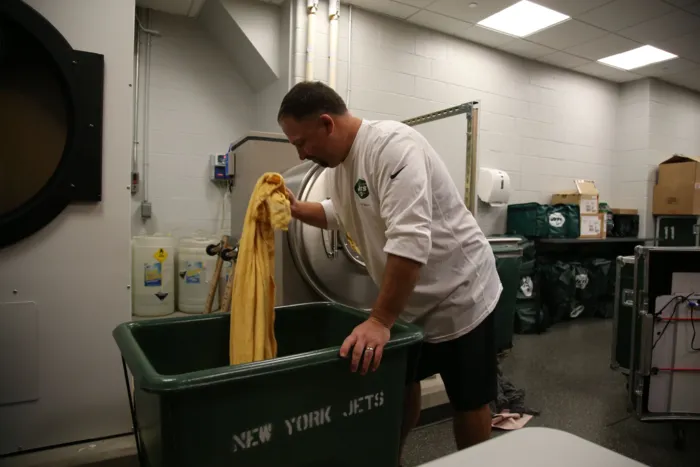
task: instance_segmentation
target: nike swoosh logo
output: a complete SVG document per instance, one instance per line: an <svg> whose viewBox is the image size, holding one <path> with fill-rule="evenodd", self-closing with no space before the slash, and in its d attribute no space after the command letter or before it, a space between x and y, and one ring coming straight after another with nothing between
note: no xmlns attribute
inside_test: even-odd
<svg viewBox="0 0 700 467"><path fill-rule="evenodd" d="M394 180L396 176L402 171L406 168L406 165L405 165L394 173L390 175L390 179Z"/></svg>

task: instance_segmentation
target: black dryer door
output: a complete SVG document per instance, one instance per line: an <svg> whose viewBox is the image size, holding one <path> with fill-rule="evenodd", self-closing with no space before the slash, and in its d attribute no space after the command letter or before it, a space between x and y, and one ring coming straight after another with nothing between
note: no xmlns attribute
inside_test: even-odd
<svg viewBox="0 0 700 467"><path fill-rule="evenodd" d="M33 234L51 222L71 202L95 202L101 200L102 123L104 62L102 55L74 50L56 28L35 10L20 0L1 0L0 5L0 248L13 244Z"/></svg>

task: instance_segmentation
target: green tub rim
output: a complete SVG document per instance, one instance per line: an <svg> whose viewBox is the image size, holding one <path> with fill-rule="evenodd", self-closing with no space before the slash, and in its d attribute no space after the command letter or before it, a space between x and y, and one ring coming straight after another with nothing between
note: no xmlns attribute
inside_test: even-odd
<svg viewBox="0 0 700 467"><path fill-rule="evenodd" d="M302 368L306 368L346 359L349 367L350 360L339 357L340 346L313 351L251 363L207 369L175 375L162 375L154 369L134 337L132 329L168 324L181 323L192 321L218 320L224 318L227 312L217 312L206 315L196 315L177 317L165 317L122 323L115 328L112 334L120 350L122 357L134 379L135 386L147 392L160 393L183 391L253 378L259 376L282 373ZM423 342L424 333L419 327L398 319L392 330L401 334L391 339L385 347L385 351ZM332 308L364 319L368 318L368 312L332 302L311 302L307 303L275 307L275 311L311 305Z"/></svg>

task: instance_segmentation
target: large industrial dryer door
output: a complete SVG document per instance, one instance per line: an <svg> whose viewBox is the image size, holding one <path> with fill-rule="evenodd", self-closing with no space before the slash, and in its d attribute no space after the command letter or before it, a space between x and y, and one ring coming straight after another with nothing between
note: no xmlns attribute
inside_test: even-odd
<svg viewBox="0 0 700 467"><path fill-rule="evenodd" d="M24 2L17 0L2 0L0 7L0 248L16 242L36 232L49 223L72 201L100 201L101 189L103 75L104 63L102 55L74 50L52 24Z"/></svg>
<svg viewBox="0 0 700 467"><path fill-rule="evenodd" d="M295 220L290 226L288 237L290 251L295 264L300 274L317 295L323 299L341 303L354 307L368 309L373 305L378 293L378 289L368 274L362 256L344 232L316 228ZM306 162L283 173L287 185L301 201L320 202L328 197L326 182L327 169L310 162Z"/></svg>

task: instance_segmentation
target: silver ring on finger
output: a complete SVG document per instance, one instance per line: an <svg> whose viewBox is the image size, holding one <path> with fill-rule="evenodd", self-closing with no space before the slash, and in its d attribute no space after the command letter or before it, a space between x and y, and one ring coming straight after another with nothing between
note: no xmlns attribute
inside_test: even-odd
<svg viewBox="0 0 700 467"><path fill-rule="evenodd" d="M365 350L370 352L374 352L374 348L369 346L367 346Z"/></svg>

